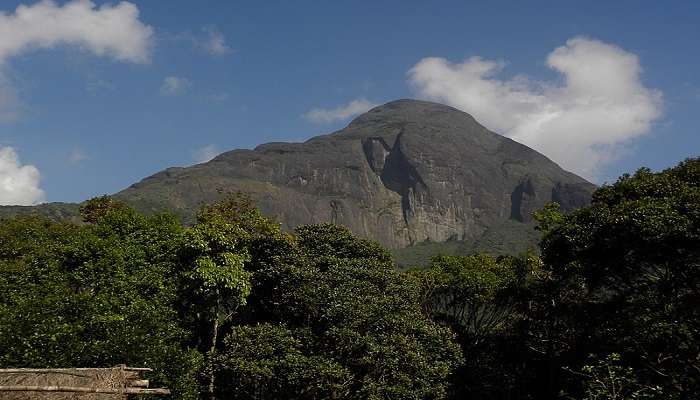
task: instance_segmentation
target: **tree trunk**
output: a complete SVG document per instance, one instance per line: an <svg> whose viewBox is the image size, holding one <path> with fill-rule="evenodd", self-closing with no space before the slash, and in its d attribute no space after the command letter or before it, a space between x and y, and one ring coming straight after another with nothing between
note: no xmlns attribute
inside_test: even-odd
<svg viewBox="0 0 700 400"><path fill-rule="evenodd" d="M219 321L219 301L217 295L217 305L212 326L212 335L211 346L209 350L209 365L208 372L209 376L208 389L208 398L211 400L215 400L215 396L214 392L215 388L215 373L213 364L213 360L215 356L216 351L216 347L218 339Z"/></svg>

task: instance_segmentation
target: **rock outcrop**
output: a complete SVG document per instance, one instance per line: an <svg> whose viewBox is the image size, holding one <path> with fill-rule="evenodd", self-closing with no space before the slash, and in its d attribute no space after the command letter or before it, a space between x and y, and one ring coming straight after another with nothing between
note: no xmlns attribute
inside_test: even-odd
<svg viewBox="0 0 700 400"><path fill-rule="evenodd" d="M489 131L468 114L441 104L410 100L398 100L375 108L357 118L342 130L301 143L268 143L251 150L234 150L221 154L209 162L185 168L168 168L114 195L144 212L171 210L191 221L200 204L215 200L225 193L241 191L250 194L264 213L276 216L287 229L302 224L330 221L347 226L357 234L374 239L391 248L397 249L428 241L433 242L458 241L475 242L499 229L511 229L514 224L532 226L531 213L554 199L567 211L587 204L595 185L562 169L543 155L519 143Z"/></svg>

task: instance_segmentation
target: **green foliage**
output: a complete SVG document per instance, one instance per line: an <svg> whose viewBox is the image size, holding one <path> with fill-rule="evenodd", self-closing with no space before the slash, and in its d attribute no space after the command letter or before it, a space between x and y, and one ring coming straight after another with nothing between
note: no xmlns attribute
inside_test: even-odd
<svg viewBox="0 0 700 400"><path fill-rule="evenodd" d="M241 244L241 237L246 234L239 227L222 220L209 220L205 222L199 223L185 232L184 247L182 251L185 263L191 267L184 276L189 280L195 294L201 298L204 303L210 303L214 304L223 300L231 302L231 308L244 303L250 291L250 273L244 270L244 265L250 259L246 249Z"/></svg>
<svg viewBox="0 0 700 400"><path fill-rule="evenodd" d="M197 224L186 230L181 255L181 261L185 267L182 294L185 312L197 333L196 347L207 356L206 381L207 391L212 398L215 390L214 364L220 340L220 329L232 319L240 306L245 304L251 289L251 274L245 267L250 258L248 248L253 240L279 232L279 225L261 215L247 197L238 195L208 206L203 207L198 216Z"/></svg>
<svg viewBox="0 0 700 400"><path fill-rule="evenodd" d="M534 218L538 224L537 229L548 234L553 229L559 226L564 222L565 218L564 214L560 210L559 204L555 202L545 204L543 209L534 213Z"/></svg>
<svg viewBox="0 0 700 400"><path fill-rule="evenodd" d="M0 226L0 350L0 365L11 367L72 367L111 366L121 363L153 367L157 371L152 379L167 385L184 398L195 394L194 371L198 369L199 356L180 346L189 334L180 327L173 304L176 300L177 281L174 277L177 266L177 248L183 231L177 221L167 216L144 218L123 207L114 207L104 211L94 225L75 225L53 222L39 218L22 218L4 221Z"/></svg>
<svg viewBox="0 0 700 400"><path fill-rule="evenodd" d="M87 202L83 208L84 224L59 223L37 218L12 219L0 223L0 350L0 365L23 367L109 366L121 363L156 368L151 379L174 390L176 398L214 397L252 399L294 398L403 399L439 399L447 396L450 374L462 360L452 332L430 320L421 310L419 283L414 277L395 271L390 254L376 243L354 237L349 231L329 224L301 227L295 236L281 231L277 223L261 215L246 198L240 196L203 208L195 225L184 228L176 218L162 214L147 218L106 197Z"/></svg>
<svg viewBox="0 0 700 400"><path fill-rule="evenodd" d="M621 356L614 352L603 359L597 360L593 357L595 364L589 364L582 366L581 371L574 374L584 379L584 388L585 396L581 400L627 400L650 399L664 399L663 390L658 386L646 386L639 383L633 368L621 365Z"/></svg>
<svg viewBox="0 0 700 400"><path fill-rule="evenodd" d="M446 397L449 373L459 364L461 358L451 332L432 322L422 313L418 299L418 286L415 280L394 270L390 255L374 243L356 238L346 229L327 224L298 228L298 241L280 237L274 240L280 244L277 251L256 252L260 257L253 257L266 266L256 271L248 308L249 325L235 327L227 340L218 381L232 382L220 388L227 398L255 399L262 398L436 399ZM244 376L234 371L248 371Z"/></svg>
<svg viewBox="0 0 700 400"><path fill-rule="evenodd" d="M507 397L516 390L520 365L510 356L520 346L515 336L516 325L522 318L519 308L526 293L526 286L541 266L538 256L528 253L520 257L503 257L497 258L484 254L477 254L470 256L447 256L435 257L428 268L410 271L420 283L422 304L425 310L431 317L454 330L466 361L454 377L453 398L471 398L477 396L487 398L500 396Z"/></svg>
<svg viewBox="0 0 700 400"><path fill-rule="evenodd" d="M250 197L242 193L235 193L218 202L203 206L197 216L197 224L218 224L225 223L237 228L240 232L244 234L245 239L260 237L268 237L280 233L280 224L273 219L268 218L262 215L260 211L254 204Z"/></svg>
<svg viewBox="0 0 700 400"><path fill-rule="evenodd" d="M434 258L429 268L416 270L412 272L421 282L423 304L427 312L437 319L448 323L459 331L463 341L476 345L485 336L489 335L502 328L513 312L516 304L516 296L530 272L530 265L512 257L504 257L498 260L486 254L478 254L470 256L439 256Z"/></svg>
<svg viewBox="0 0 700 400"><path fill-rule="evenodd" d="M700 308L700 213L700 159L690 159L671 169L658 173L642 168L631 176L625 175L612 185L603 187L595 192L590 206L560 218L548 227L541 246L547 274L541 282L539 307L532 315L538 327L540 345L533 342L553 364L581 366L583 354L620 353L634 370L643 385L663 387L666 398L682 397L700 392Z"/></svg>
<svg viewBox="0 0 700 400"><path fill-rule="evenodd" d="M108 196L102 196L91 199L87 201L79 207L79 212L84 222L90 223L94 223L111 213L115 215L120 212L123 213L129 213L131 210L125 204L115 200Z"/></svg>
<svg viewBox="0 0 700 400"><path fill-rule="evenodd" d="M392 263L392 258L389 252L376 242L358 238L351 233L347 228L328 223L323 224L298 226L295 231L300 245L304 250L307 256L318 261L327 259L358 258L376 259L378 261L384 263Z"/></svg>
<svg viewBox="0 0 700 400"><path fill-rule="evenodd" d="M227 383L220 390L221 398L274 399L343 398L349 395L350 389L348 384L352 381L350 372L341 365L330 359L309 354L308 344L288 329L280 325L262 324L253 326L238 326L233 328L225 343L225 353L219 356L218 368L221 372L220 381Z"/></svg>
<svg viewBox="0 0 700 400"><path fill-rule="evenodd" d="M700 159L692 159L659 174L643 169L595 192L591 206L563 215L553 203L535 215L542 236L541 258L532 253L496 258L485 254L435 257L426 268L402 273L396 270L390 253L376 243L356 237L347 229L330 224L300 226L294 234L282 232L278 223L261 215L248 198L239 195L203 208L195 225L186 227L169 214L145 217L106 197L91 200L82 207L83 224L59 223L36 217L16 218L0 222L0 365L18 367L109 366L121 363L156 368L152 379L175 390L175 398L286 399L434 399L457 398L494 399L692 399L700 390Z"/></svg>

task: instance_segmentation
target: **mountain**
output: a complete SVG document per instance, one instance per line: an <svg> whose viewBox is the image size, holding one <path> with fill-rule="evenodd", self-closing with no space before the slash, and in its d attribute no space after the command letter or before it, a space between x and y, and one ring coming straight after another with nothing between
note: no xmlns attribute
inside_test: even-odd
<svg viewBox="0 0 700 400"><path fill-rule="evenodd" d="M356 118L344 129L300 143L267 143L250 150L234 150L221 154L209 162L184 168L169 168L145 179L113 196L145 212L172 210L191 223L200 204L217 200L224 192L245 192L250 194L264 213L276 216L287 229L302 224L330 221L347 226L356 233L375 240L392 249L410 248L409 253L433 252L435 246L451 251L479 249L507 252L518 251L533 244L535 239L531 214L550 201L557 201L565 211L586 205L595 186L560 167L543 155L523 145L488 130L468 114L441 104L411 100L398 100L379 106ZM60 211L44 206L54 214L70 214L62 204ZM12 212L33 212L28 209L16 209Z"/></svg>

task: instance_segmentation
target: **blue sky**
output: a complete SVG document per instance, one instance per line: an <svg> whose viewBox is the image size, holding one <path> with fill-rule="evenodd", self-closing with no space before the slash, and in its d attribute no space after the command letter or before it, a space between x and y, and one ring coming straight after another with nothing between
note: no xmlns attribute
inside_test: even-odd
<svg viewBox="0 0 700 400"><path fill-rule="evenodd" d="M530 144L561 164L601 183L643 165L656 169L670 167L685 158L700 155L700 133L697 126L700 103L700 2L617 1L553 2L297 1L133 1L128 4L83 1L64 2L2 1L0 24L0 183L0 203L30 203L40 201L76 201L116 191L169 166L189 166L211 153L237 148L250 148L267 141L299 141L344 127L359 110L397 98L424 98L449 103L475 115L487 127ZM14 10L22 3L31 19Z"/></svg>

